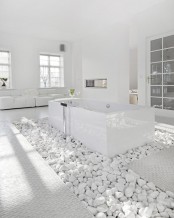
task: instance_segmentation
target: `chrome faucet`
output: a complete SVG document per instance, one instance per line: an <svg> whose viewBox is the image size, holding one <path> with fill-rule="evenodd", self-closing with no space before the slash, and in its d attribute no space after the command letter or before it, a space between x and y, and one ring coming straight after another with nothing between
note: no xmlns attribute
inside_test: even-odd
<svg viewBox="0 0 174 218"><path fill-rule="evenodd" d="M110 108L110 104L106 104L106 108Z"/></svg>

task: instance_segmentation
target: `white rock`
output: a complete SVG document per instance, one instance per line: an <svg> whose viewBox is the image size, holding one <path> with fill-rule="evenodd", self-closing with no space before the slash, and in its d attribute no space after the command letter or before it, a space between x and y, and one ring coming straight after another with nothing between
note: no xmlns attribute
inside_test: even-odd
<svg viewBox="0 0 174 218"><path fill-rule="evenodd" d="M79 183L78 179L77 181L76 179L73 183L74 186L77 186Z"/></svg>
<svg viewBox="0 0 174 218"><path fill-rule="evenodd" d="M160 192L158 196L159 201L160 200L164 200L167 196L168 195L164 192Z"/></svg>
<svg viewBox="0 0 174 218"><path fill-rule="evenodd" d="M110 212L115 212L117 208L117 205L115 204L113 205L111 205L109 209L112 211Z"/></svg>
<svg viewBox="0 0 174 218"><path fill-rule="evenodd" d="M94 198L94 194L91 190L87 190L86 193L86 195L92 198Z"/></svg>
<svg viewBox="0 0 174 218"><path fill-rule="evenodd" d="M158 191L155 191L151 193L150 196L151 197L155 199L156 198L158 198L156 197L160 194L159 193Z"/></svg>
<svg viewBox="0 0 174 218"><path fill-rule="evenodd" d="M130 212L130 205L126 205L128 204L124 205L122 208L123 213L124 211L124 214L126 214Z"/></svg>
<svg viewBox="0 0 174 218"><path fill-rule="evenodd" d="M137 194L141 193L142 189L139 187L138 186L135 190L135 191Z"/></svg>
<svg viewBox="0 0 174 218"><path fill-rule="evenodd" d="M87 205L89 204L84 201L82 201L82 203L85 207L89 206Z"/></svg>
<svg viewBox="0 0 174 218"><path fill-rule="evenodd" d="M141 202L146 201L147 197L147 196L140 193L141 194L137 194L139 195L137 196L139 201Z"/></svg>
<svg viewBox="0 0 174 218"><path fill-rule="evenodd" d="M98 214L97 213L97 209L93 207L89 206L86 208L94 215Z"/></svg>
<svg viewBox="0 0 174 218"><path fill-rule="evenodd" d="M123 193L121 192L115 192L116 199L117 197L118 199L123 197Z"/></svg>
<svg viewBox="0 0 174 218"><path fill-rule="evenodd" d="M48 153L46 152L42 152L41 154L43 158L47 158L48 157Z"/></svg>
<svg viewBox="0 0 174 218"><path fill-rule="evenodd" d="M160 213L161 217L166 218L164 217L169 218L170 217L168 213L164 211L165 212L162 212Z"/></svg>
<svg viewBox="0 0 174 218"><path fill-rule="evenodd" d="M90 172L86 172L86 177L91 178L92 178L92 174Z"/></svg>
<svg viewBox="0 0 174 218"><path fill-rule="evenodd" d="M108 208L109 207L105 204L101 204L103 205L99 205L97 208L98 211L101 212L107 212Z"/></svg>
<svg viewBox="0 0 174 218"><path fill-rule="evenodd" d="M141 187L146 184L146 181L142 179L138 179L137 182L140 187Z"/></svg>
<svg viewBox="0 0 174 218"><path fill-rule="evenodd" d="M146 185L144 185L143 184L142 189L147 190L151 189Z"/></svg>
<svg viewBox="0 0 174 218"><path fill-rule="evenodd" d="M129 211L125 216L125 218L136 218L135 214L131 211Z"/></svg>
<svg viewBox="0 0 174 218"><path fill-rule="evenodd" d="M55 159L51 160L49 160L48 163L49 165L53 165L57 163L57 160Z"/></svg>
<svg viewBox="0 0 174 218"><path fill-rule="evenodd" d="M112 190L106 190L106 196L112 196Z"/></svg>
<svg viewBox="0 0 174 218"><path fill-rule="evenodd" d="M104 198L106 197L102 196L97 198L94 200L96 206L104 204L106 199Z"/></svg>
<svg viewBox="0 0 174 218"><path fill-rule="evenodd" d="M118 180L118 183L121 184L126 184L126 180L122 177L121 176Z"/></svg>
<svg viewBox="0 0 174 218"><path fill-rule="evenodd" d="M170 191L166 191L166 193L169 197L174 198L174 193Z"/></svg>
<svg viewBox="0 0 174 218"><path fill-rule="evenodd" d="M85 199L85 195L83 194L81 194L77 197L81 200L84 200Z"/></svg>
<svg viewBox="0 0 174 218"><path fill-rule="evenodd" d="M125 178L127 182L131 182L135 181L135 179L134 175L133 175L130 173L129 173L125 175Z"/></svg>
<svg viewBox="0 0 174 218"><path fill-rule="evenodd" d="M142 208L139 210L139 214L143 217L150 218L152 216L153 208L149 207L144 207L146 208Z"/></svg>
<svg viewBox="0 0 174 218"><path fill-rule="evenodd" d="M78 187L79 190L84 189L86 187L86 183L80 183Z"/></svg>
<svg viewBox="0 0 174 218"><path fill-rule="evenodd" d="M72 174L69 178L70 183L71 182L74 182L76 179Z"/></svg>
<svg viewBox="0 0 174 218"><path fill-rule="evenodd" d="M165 209L165 207L161 204L157 203L159 204L156 205L159 212L160 213L164 211Z"/></svg>
<svg viewBox="0 0 174 218"><path fill-rule="evenodd" d="M103 186L99 186L98 189L99 192L102 193L105 191L105 187Z"/></svg>
<svg viewBox="0 0 174 218"><path fill-rule="evenodd" d="M99 212L101 213L97 213L96 218L106 218L106 217L105 213Z"/></svg>
<svg viewBox="0 0 174 218"><path fill-rule="evenodd" d="M148 183L147 184L147 185L150 189L155 190L156 190L156 189L155 185L151 182L150 182Z"/></svg>
<svg viewBox="0 0 174 218"><path fill-rule="evenodd" d="M84 194L85 193L85 189L83 188L79 189L78 190L79 194Z"/></svg>
<svg viewBox="0 0 174 218"><path fill-rule="evenodd" d="M92 191L93 190L96 190L97 188L96 184L94 182L91 186Z"/></svg>
<svg viewBox="0 0 174 218"><path fill-rule="evenodd" d="M93 201L90 197L86 197L88 198L88 205L93 206Z"/></svg>
<svg viewBox="0 0 174 218"><path fill-rule="evenodd" d="M123 191L125 187L123 183L117 183L116 188L117 186L118 191L123 192Z"/></svg>
<svg viewBox="0 0 174 218"><path fill-rule="evenodd" d="M125 189L125 196L129 198L132 197L134 190L134 188L129 186Z"/></svg>
<svg viewBox="0 0 174 218"><path fill-rule="evenodd" d="M114 205L116 205L117 201L117 200L113 198L109 198L108 202L107 200L107 205L110 207Z"/></svg>
<svg viewBox="0 0 174 218"><path fill-rule="evenodd" d="M110 182L112 182L116 181L116 176L111 174L109 174L108 173L107 178Z"/></svg>

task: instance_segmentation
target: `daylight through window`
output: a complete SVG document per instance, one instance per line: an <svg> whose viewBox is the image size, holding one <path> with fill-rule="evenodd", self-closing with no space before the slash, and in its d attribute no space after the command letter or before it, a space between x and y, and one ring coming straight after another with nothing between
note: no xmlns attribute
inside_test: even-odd
<svg viewBox="0 0 174 218"><path fill-rule="evenodd" d="M11 56L9 51L0 51L0 79L1 87L2 87L6 88L5 87L9 88L10 86L10 76L11 62L11 58L10 58Z"/></svg>
<svg viewBox="0 0 174 218"><path fill-rule="evenodd" d="M58 87L64 87L64 61L62 56L56 55L49 55L41 54L40 57L40 86L41 88Z"/></svg>

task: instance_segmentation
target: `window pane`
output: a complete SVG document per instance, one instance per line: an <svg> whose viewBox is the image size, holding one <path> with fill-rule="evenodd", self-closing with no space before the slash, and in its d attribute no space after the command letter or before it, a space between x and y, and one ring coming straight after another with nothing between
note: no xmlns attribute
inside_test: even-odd
<svg viewBox="0 0 174 218"><path fill-rule="evenodd" d="M0 64L9 64L9 52L6 52L0 51Z"/></svg>
<svg viewBox="0 0 174 218"><path fill-rule="evenodd" d="M164 73L169 73L174 72L174 62L172 61L167 61L169 62L164 62Z"/></svg>
<svg viewBox="0 0 174 218"><path fill-rule="evenodd" d="M164 86L163 89L164 97L173 97L174 99L174 86Z"/></svg>
<svg viewBox="0 0 174 218"><path fill-rule="evenodd" d="M162 83L162 75L151 75L151 79L150 82L151 80L151 85L161 85Z"/></svg>
<svg viewBox="0 0 174 218"><path fill-rule="evenodd" d="M165 49L163 52L163 59L166 60L173 60L174 58L174 48L170 48L172 49Z"/></svg>
<svg viewBox="0 0 174 218"><path fill-rule="evenodd" d="M59 66L60 64L60 57L58 56L50 56L50 66Z"/></svg>
<svg viewBox="0 0 174 218"><path fill-rule="evenodd" d="M163 108L169 110L174 110L174 99L172 99L164 98L163 103Z"/></svg>
<svg viewBox="0 0 174 218"><path fill-rule="evenodd" d="M10 82L9 81L10 77L9 79L10 73L10 53L5 51L0 51L0 78L3 83L3 86L9 87Z"/></svg>
<svg viewBox="0 0 174 218"><path fill-rule="evenodd" d="M3 77L8 78L9 76L9 66L0 65L0 77L3 78Z"/></svg>
<svg viewBox="0 0 174 218"><path fill-rule="evenodd" d="M151 62L158 62L162 61L162 51L154 51L156 52L151 52Z"/></svg>
<svg viewBox="0 0 174 218"><path fill-rule="evenodd" d="M164 36L163 47L165 48L174 47L174 35L169 36L165 37Z"/></svg>
<svg viewBox="0 0 174 218"><path fill-rule="evenodd" d="M166 85L174 85L174 74L167 74L163 76L163 84Z"/></svg>
<svg viewBox="0 0 174 218"><path fill-rule="evenodd" d="M51 55L40 55L40 75L41 73L40 79L40 86L43 87L55 87L55 86L59 87L64 86L64 76L63 61L63 57L59 56ZM63 65L60 67L61 63ZM43 65L44 67L41 66Z"/></svg>
<svg viewBox="0 0 174 218"><path fill-rule="evenodd" d="M40 82L42 85L42 87L49 87L49 72L48 74L49 71L47 67L41 67L40 70L41 70L40 75Z"/></svg>
<svg viewBox="0 0 174 218"><path fill-rule="evenodd" d="M160 86L151 86L151 96L155 96L162 97L162 87Z"/></svg>
<svg viewBox="0 0 174 218"><path fill-rule="evenodd" d="M53 77L55 78L51 78L51 85L52 87L59 86L60 86L60 78L59 78Z"/></svg>
<svg viewBox="0 0 174 218"><path fill-rule="evenodd" d="M162 109L162 98L151 98L151 106L155 108L159 108Z"/></svg>
<svg viewBox="0 0 174 218"><path fill-rule="evenodd" d="M47 66L49 62L48 60L49 60L48 56L44 55L40 55L40 65L46 65Z"/></svg>
<svg viewBox="0 0 174 218"><path fill-rule="evenodd" d="M158 39L156 39L151 41L151 51L162 49L162 38Z"/></svg>
<svg viewBox="0 0 174 218"><path fill-rule="evenodd" d="M163 73L162 72L162 63L154 63L156 64L151 64L151 74Z"/></svg>
<svg viewBox="0 0 174 218"><path fill-rule="evenodd" d="M50 70L51 73L59 73L60 69L55 67L51 67Z"/></svg>

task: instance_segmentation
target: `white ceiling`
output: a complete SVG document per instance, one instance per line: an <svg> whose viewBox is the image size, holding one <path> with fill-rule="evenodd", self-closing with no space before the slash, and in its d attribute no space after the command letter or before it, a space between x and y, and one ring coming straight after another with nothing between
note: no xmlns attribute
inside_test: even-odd
<svg viewBox="0 0 174 218"><path fill-rule="evenodd" d="M41 38L57 39L62 40L75 40L84 37L89 34L113 24L117 22L126 22L130 20L132 16L164 0L0 0L0 31L11 33L15 33L28 35Z"/></svg>

